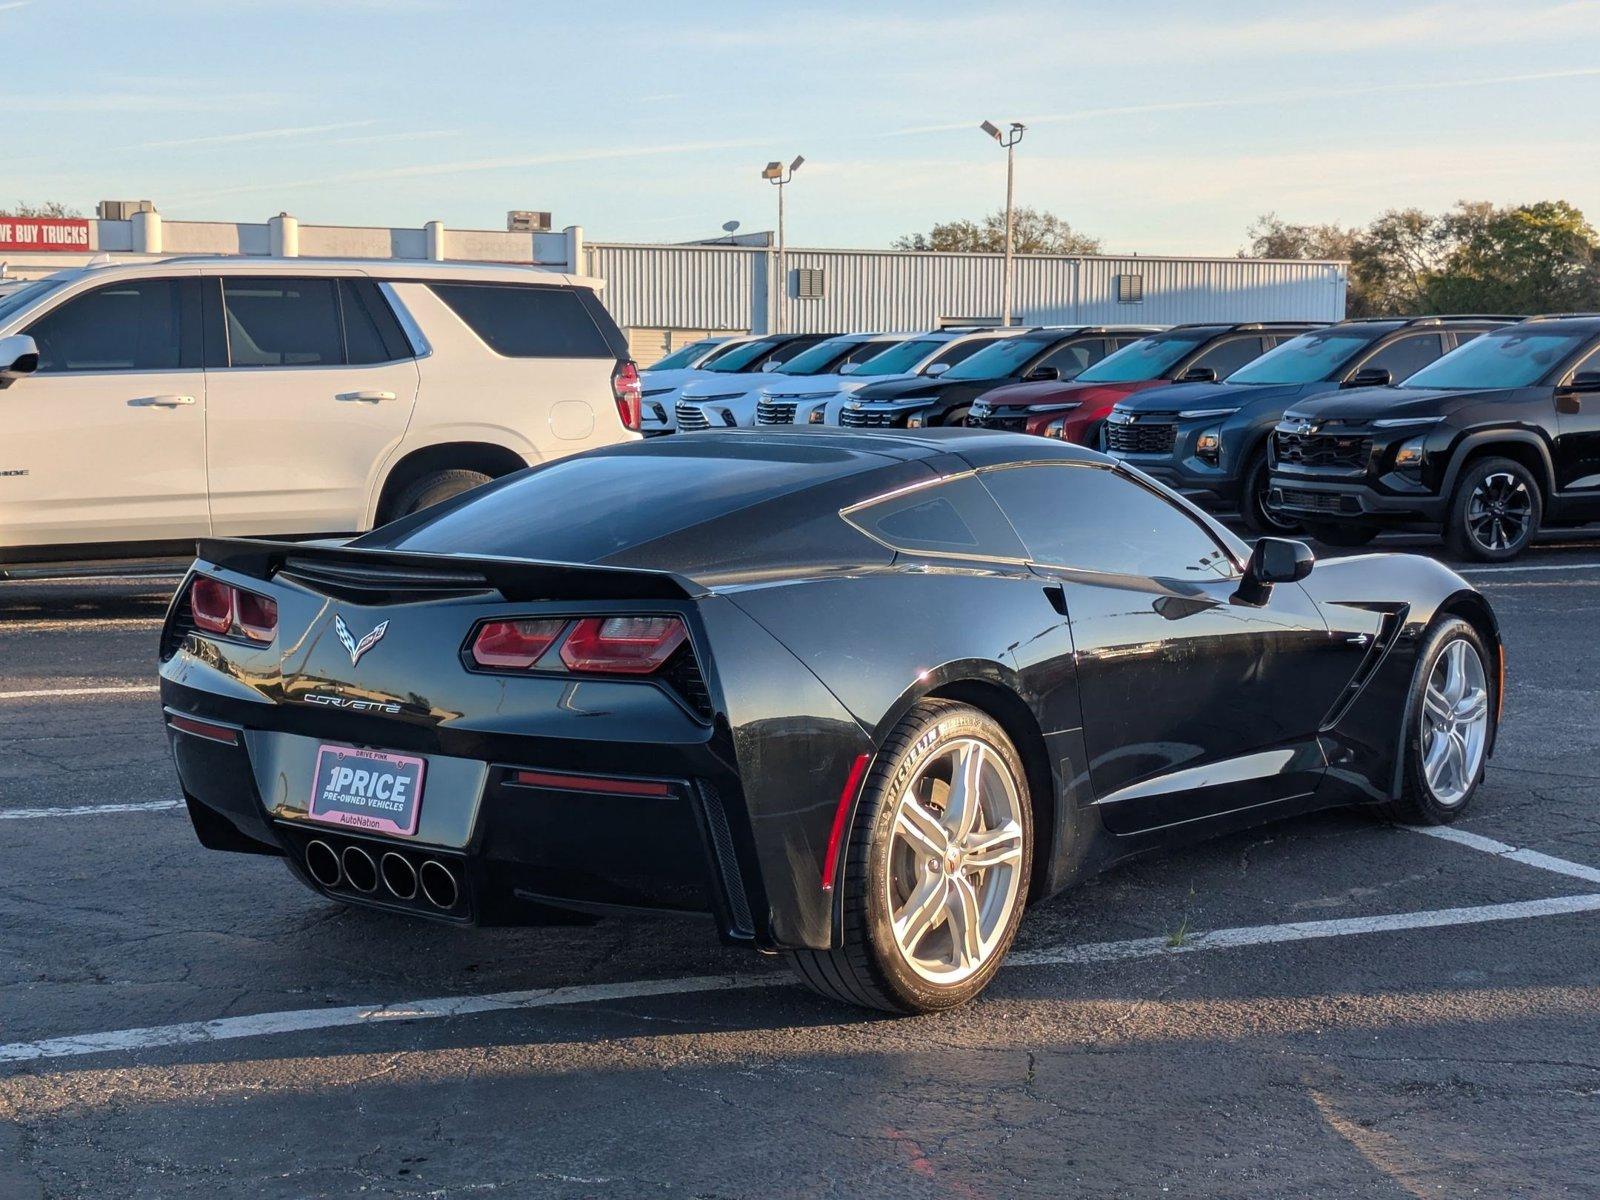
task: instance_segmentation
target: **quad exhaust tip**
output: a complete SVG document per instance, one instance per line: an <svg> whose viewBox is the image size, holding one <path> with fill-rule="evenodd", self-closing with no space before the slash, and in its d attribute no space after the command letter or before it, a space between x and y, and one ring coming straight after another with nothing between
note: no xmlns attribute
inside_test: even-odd
<svg viewBox="0 0 1600 1200"><path fill-rule="evenodd" d="M369 894L375 891L378 884L378 873L377 866L370 854L358 846L350 845L345 848L341 857L344 876L351 887L356 891Z"/></svg>
<svg viewBox="0 0 1600 1200"><path fill-rule="evenodd" d="M420 886L425 899L435 907L446 910L454 908L459 896L459 887L453 872L438 861L429 859L423 863L419 873Z"/></svg>
<svg viewBox="0 0 1600 1200"><path fill-rule="evenodd" d="M416 870L407 858L395 852L385 852L380 861L380 873L384 886L396 898L409 901L415 898L418 892L418 878Z"/></svg>
<svg viewBox="0 0 1600 1200"><path fill-rule="evenodd" d="M305 850L305 864L308 872L319 885L330 889L338 885L343 876L340 857L327 842L318 839L310 842Z"/></svg>

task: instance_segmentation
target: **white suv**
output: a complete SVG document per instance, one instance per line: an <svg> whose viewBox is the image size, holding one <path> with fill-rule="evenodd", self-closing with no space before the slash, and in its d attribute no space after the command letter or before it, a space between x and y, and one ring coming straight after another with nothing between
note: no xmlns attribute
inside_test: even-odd
<svg viewBox="0 0 1600 1200"><path fill-rule="evenodd" d="M675 406L676 427L683 432L732 426L747 427L756 424L758 403L766 387L807 382L814 386L824 380L834 380L878 355L890 347L905 340L906 334L854 333L817 342L786 361L767 370L729 374L707 373L681 387Z"/></svg>
<svg viewBox="0 0 1600 1200"><path fill-rule="evenodd" d="M244 535L307 536L359 532L525 466L640 436L640 384L624 338L597 298L598 281L524 268L416 262L206 258L105 266L65 272L0 295L0 491L0 564L187 552L197 537Z"/></svg>

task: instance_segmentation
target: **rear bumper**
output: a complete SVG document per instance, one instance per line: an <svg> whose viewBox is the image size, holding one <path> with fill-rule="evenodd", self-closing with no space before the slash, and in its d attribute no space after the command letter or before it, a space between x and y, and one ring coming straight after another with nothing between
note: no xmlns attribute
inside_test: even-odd
<svg viewBox="0 0 1600 1200"><path fill-rule="evenodd" d="M312 889L341 901L465 924L512 925L548 923L552 909L582 912L648 911L712 916L726 942L765 944L771 930L757 930L760 885L742 865L723 796L738 793L707 738L698 743L644 747L572 742L558 747L548 739L497 737L431 738L399 748L422 752L428 764L419 827L414 837L387 836L316 822L307 816L312 762L320 744L372 744L348 726L337 737L283 730L280 707L234 700L163 678L162 691L174 760L198 836L207 847L283 854L295 876ZM428 864L447 871L455 886L450 904L406 884ZM358 869L364 856L376 872L318 870L308 856L327 854ZM399 886L382 875L386 855L403 861L390 864Z"/></svg>

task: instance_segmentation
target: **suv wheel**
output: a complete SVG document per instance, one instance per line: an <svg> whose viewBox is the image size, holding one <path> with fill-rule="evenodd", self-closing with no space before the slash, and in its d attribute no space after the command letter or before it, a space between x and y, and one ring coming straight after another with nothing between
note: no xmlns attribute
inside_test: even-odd
<svg viewBox="0 0 1600 1200"><path fill-rule="evenodd" d="M1476 461L1465 471L1452 501L1444 532L1446 544L1454 556L1481 561L1503 561L1514 557L1526 547L1540 526L1544 499L1537 481L1524 465L1509 458L1493 457Z"/></svg>
<svg viewBox="0 0 1600 1200"><path fill-rule="evenodd" d="M1469 803L1481 781L1489 747L1492 742L1496 701L1488 651L1476 631L1461 619L1444 620L1424 641L1414 672L1400 740L1404 758L1404 778L1401 798L1385 803L1382 811L1393 820L1414 824L1444 824L1455 820Z"/></svg>
<svg viewBox="0 0 1600 1200"><path fill-rule="evenodd" d="M1253 532L1270 536L1297 532L1302 528L1301 523L1277 510L1270 502L1270 471L1264 447L1252 458L1244 476L1239 507L1242 521Z"/></svg>
<svg viewBox="0 0 1600 1200"><path fill-rule="evenodd" d="M1307 532L1316 540L1328 546L1352 548L1365 546L1375 539L1379 531L1375 528L1355 525L1312 523L1306 526Z"/></svg>
<svg viewBox="0 0 1600 1200"><path fill-rule="evenodd" d="M987 986L1014 939L1027 896L1032 846L1031 808L1024 765L1002 728L987 713L963 704L934 699L917 705L900 721L878 754L857 809L842 875L842 946L837 950L792 952L790 962L810 988L835 1000L899 1013L932 1012L963 1004Z"/></svg>
<svg viewBox="0 0 1600 1200"><path fill-rule="evenodd" d="M384 521L395 520L440 503L461 493L491 481L492 477L482 472L464 469L448 469L428 473L411 482L397 494Z"/></svg>

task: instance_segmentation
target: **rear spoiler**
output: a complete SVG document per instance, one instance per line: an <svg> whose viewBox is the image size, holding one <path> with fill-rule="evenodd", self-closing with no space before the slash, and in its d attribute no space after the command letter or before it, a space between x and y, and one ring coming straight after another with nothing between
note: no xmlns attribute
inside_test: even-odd
<svg viewBox="0 0 1600 1200"><path fill-rule="evenodd" d="M388 551L318 543L300 543L255 539L202 539L196 547L199 559L266 582L284 570L312 581L373 590L456 592L492 588L511 601L562 600L686 600L707 594L705 589L675 573L496 556L485 557Z"/></svg>

